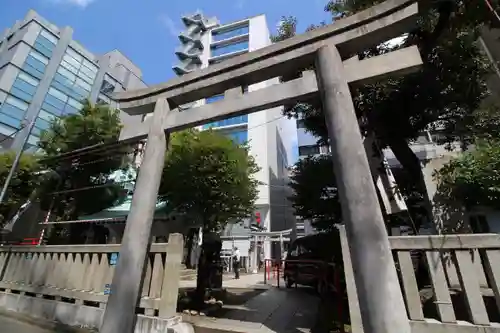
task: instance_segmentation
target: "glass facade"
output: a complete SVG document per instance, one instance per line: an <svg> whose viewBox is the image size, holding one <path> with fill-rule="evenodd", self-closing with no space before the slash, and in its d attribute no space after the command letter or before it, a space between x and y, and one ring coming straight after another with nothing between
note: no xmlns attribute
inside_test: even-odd
<svg viewBox="0 0 500 333"><path fill-rule="evenodd" d="M40 81L37 79L27 74L22 71L20 71L12 86L11 85L10 94L24 101L25 102L30 103L37 89L38 85Z"/></svg>
<svg viewBox="0 0 500 333"><path fill-rule="evenodd" d="M317 145L310 145L306 146L299 146L299 156L307 156L316 155L320 153L320 147Z"/></svg>
<svg viewBox="0 0 500 333"><path fill-rule="evenodd" d="M247 142L248 140L248 133L246 129L244 130L232 132L227 133L227 136L236 143L239 144L243 144Z"/></svg>
<svg viewBox="0 0 500 333"><path fill-rule="evenodd" d="M228 126L242 124L246 124L248 121L248 115L244 115L240 116L229 118L203 125L203 129L206 129L215 127ZM216 95L205 99L206 104L214 103L215 102L223 99L225 95L221 94L220 95Z"/></svg>
<svg viewBox="0 0 500 333"><path fill-rule="evenodd" d="M98 98L97 99L97 103L100 104L105 104L110 105L111 103L111 99L107 96L103 94L99 94Z"/></svg>
<svg viewBox="0 0 500 333"><path fill-rule="evenodd" d="M204 129L212 128L217 127L228 126L242 124L246 124L248 121L248 115L244 115L235 117L225 119L207 124L203 125Z"/></svg>
<svg viewBox="0 0 500 333"><path fill-rule="evenodd" d="M49 58L38 52L34 50L31 50L28 55L22 67L23 70L38 79L41 79L49 62Z"/></svg>
<svg viewBox="0 0 500 333"><path fill-rule="evenodd" d="M205 103L208 104L210 104L220 100L224 99L224 94L218 94L220 95L216 95L205 99Z"/></svg>
<svg viewBox="0 0 500 333"><path fill-rule="evenodd" d="M100 89L100 93L104 95L108 96L115 91L116 87L121 84L120 83L109 75L105 73L105 76L101 85Z"/></svg>
<svg viewBox="0 0 500 333"><path fill-rule="evenodd" d="M58 38L54 35L51 33L47 31L42 29L34 43L34 49L36 50L48 58L51 58L54 49L58 42Z"/></svg>
<svg viewBox="0 0 500 333"><path fill-rule="evenodd" d="M25 113L28 108L29 104L24 101L12 96L8 96L0 107L0 122L7 126L0 127L0 132L5 135L9 135L16 130L20 129L22 120L24 119Z"/></svg>
<svg viewBox="0 0 500 333"><path fill-rule="evenodd" d="M98 71L98 67L94 64L70 48L68 48L58 69L54 77L51 87L55 88L69 97L78 101L82 100L89 97L92 87Z"/></svg>
<svg viewBox="0 0 500 333"><path fill-rule="evenodd" d="M215 41L219 41L223 40L242 35L249 34L249 27L248 22L247 24L234 27L230 29L221 30L212 32L212 40Z"/></svg>
<svg viewBox="0 0 500 333"><path fill-rule="evenodd" d="M99 68L93 63L69 47L68 47L56 72L50 87L45 97L34 127L29 138L28 143L32 145L36 145L43 130L48 129L53 118L76 113L80 111L82 107L81 101L89 97ZM43 72L49 60L42 54L30 54L26 61L31 71Z"/></svg>
<svg viewBox="0 0 500 333"><path fill-rule="evenodd" d="M221 45L219 46L212 46L211 49L211 57L221 56L235 52L242 51L248 51L249 46L249 42L248 40L244 40L234 43Z"/></svg>

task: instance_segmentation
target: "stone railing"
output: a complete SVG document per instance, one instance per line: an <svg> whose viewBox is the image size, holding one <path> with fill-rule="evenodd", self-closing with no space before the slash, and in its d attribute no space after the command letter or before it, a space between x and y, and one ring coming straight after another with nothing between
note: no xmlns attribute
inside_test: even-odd
<svg viewBox="0 0 500 333"><path fill-rule="evenodd" d="M500 332L500 271L500 234L470 234L456 235L422 236L395 236L389 237L399 275L408 316L413 332L462 332L467 333ZM340 230L352 328L352 333L362 333L363 331L359 306L345 233L342 226ZM417 284L417 259L424 263L427 268L427 278Z"/></svg>
<svg viewBox="0 0 500 333"><path fill-rule="evenodd" d="M68 324L94 327L98 325L109 294L113 292L112 281L116 265L119 260L120 244L116 245L65 245L0 247L0 308L18 312L27 312L32 315L39 316L26 306L37 301L43 301L44 312L50 312L55 307L49 302L71 304L75 309L75 313L85 310L96 314L85 318L55 318L53 313L48 319L61 321ZM169 243L161 243L151 244L138 313L167 319L173 317L176 313L179 284L179 277L183 247L183 235L175 234L170 236Z"/></svg>

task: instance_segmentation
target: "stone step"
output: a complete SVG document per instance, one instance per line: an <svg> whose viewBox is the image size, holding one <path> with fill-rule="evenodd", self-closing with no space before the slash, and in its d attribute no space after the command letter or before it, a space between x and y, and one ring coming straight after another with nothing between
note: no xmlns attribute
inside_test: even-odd
<svg viewBox="0 0 500 333"><path fill-rule="evenodd" d="M197 271L193 269L182 269L180 272L180 279L183 280L195 280L197 275Z"/></svg>

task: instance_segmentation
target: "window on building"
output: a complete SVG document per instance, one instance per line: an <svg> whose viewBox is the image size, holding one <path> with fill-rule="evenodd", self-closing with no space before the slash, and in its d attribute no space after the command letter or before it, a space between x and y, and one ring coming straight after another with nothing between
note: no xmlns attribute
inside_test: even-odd
<svg viewBox="0 0 500 333"><path fill-rule="evenodd" d="M248 34L249 32L249 26L247 21L246 23L226 29L222 28L214 31L212 31L212 40L215 41L219 41L223 40L242 35Z"/></svg>
<svg viewBox="0 0 500 333"><path fill-rule="evenodd" d="M53 121L54 120L54 116L50 113L47 112L42 109L42 111L41 109L38 116L41 120L42 119L49 123Z"/></svg>
<svg viewBox="0 0 500 333"><path fill-rule="evenodd" d="M235 125L244 124L248 122L248 115L243 115L241 116L240 116L229 118L215 122L207 124L206 123L203 127L204 129L216 127L220 127L227 126Z"/></svg>
<svg viewBox="0 0 500 333"><path fill-rule="evenodd" d="M12 128L17 129L21 128L21 122L24 118L25 113L29 105L29 104L20 99L12 96L8 96L4 102L0 107L0 122Z"/></svg>
<svg viewBox="0 0 500 333"><path fill-rule="evenodd" d="M108 78L104 78L100 88L100 93L105 95L109 95L113 93L115 89L115 86Z"/></svg>
<svg viewBox="0 0 500 333"><path fill-rule="evenodd" d="M318 145L310 145L306 146L299 146L299 156L306 156L315 155L320 153L320 149Z"/></svg>
<svg viewBox="0 0 500 333"><path fill-rule="evenodd" d="M75 114L79 112L80 112L83 107L83 105L78 101L70 97L65 107L64 108L63 115L68 114Z"/></svg>
<svg viewBox="0 0 500 333"><path fill-rule="evenodd" d="M42 54L34 50L31 50L28 55L22 67L23 70L38 79L41 79L49 62L48 58Z"/></svg>
<svg viewBox="0 0 500 333"><path fill-rule="evenodd" d="M297 128L305 128L305 123L303 119L298 119L297 122Z"/></svg>
<svg viewBox="0 0 500 333"><path fill-rule="evenodd" d="M93 84L97 74L98 70L98 66L89 60L84 57L74 50L72 48L68 47L64 56L61 62L61 66L76 76L82 81L85 81L89 85Z"/></svg>
<svg viewBox="0 0 500 333"><path fill-rule="evenodd" d="M221 56L224 55L229 54L240 51L248 51L249 45L248 39L234 43L221 45L213 46L211 48L211 57Z"/></svg>
<svg viewBox="0 0 500 333"><path fill-rule="evenodd" d="M51 57L54 49L58 41L58 38L49 32L45 30L42 30L39 34L33 46L35 49L46 57L49 58Z"/></svg>
<svg viewBox="0 0 500 333"><path fill-rule="evenodd" d="M26 102L31 102L34 95L37 89L38 83L39 85L39 80L21 71L20 71L10 90L10 94Z"/></svg>
<svg viewBox="0 0 500 333"><path fill-rule="evenodd" d="M105 95L101 94L98 96L97 103L102 104L110 105L111 103L111 99Z"/></svg>
<svg viewBox="0 0 500 333"><path fill-rule="evenodd" d="M67 96L80 101L90 96L92 86L98 71L98 67L71 48L68 48L54 77L51 86L66 94ZM71 107L68 107L67 113L73 113Z"/></svg>
<svg viewBox="0 0 500 333"><path fill-rule="evenodd" d="M224 94L220 94L218 95L212 96L205 99L205 103L208 104L210 104L220 100L224 99Z"/></svg>
<svg viewBox="0 0 500 333"><path fill-rule="evenodd" d="M227 133L227 136L236 143L239 144L243 144L247 142L248 140L248 133L246 129L245 130L232 132Z"/></svg>

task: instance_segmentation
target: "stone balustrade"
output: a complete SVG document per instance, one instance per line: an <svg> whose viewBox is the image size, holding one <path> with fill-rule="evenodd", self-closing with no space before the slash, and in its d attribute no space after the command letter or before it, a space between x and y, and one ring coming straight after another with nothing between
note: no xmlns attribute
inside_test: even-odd
<svg viewBox="0 0 500 333"><path fill-rule="evenodd" d="M67 324L91 327L98 327L109 296L113 291L112 281L116 265L119 260L120 244L114 245L59 245L37 246L10 246L0 247L0 308L37 316L45 316L45 319L57 320ZM168 319L174 317L176 312L183 245L182 234L172 234L169 239L169 243L160 243L152 244L149 251L139 308L136 313L159 319ZM64 318L57 315L57 309L62 307L74 309L75 315ZM89 315L77 315L77 312L84 313ZM33 312L32 308L41 309Z"/></svg>
<svg viewBox="0 0 500 333"><path fill-rule="evenodd" d="M446 235L418 236L390 236L389 241L393 252L408 316L413 332L462 332L467 333L500 332L500 234L448 234ZM363 333L363 328L354 277L350 261L350 253L343 225L340 231L352 328L352 333ZM417 258L427 267L427 281L417 281Z"/></svg>

